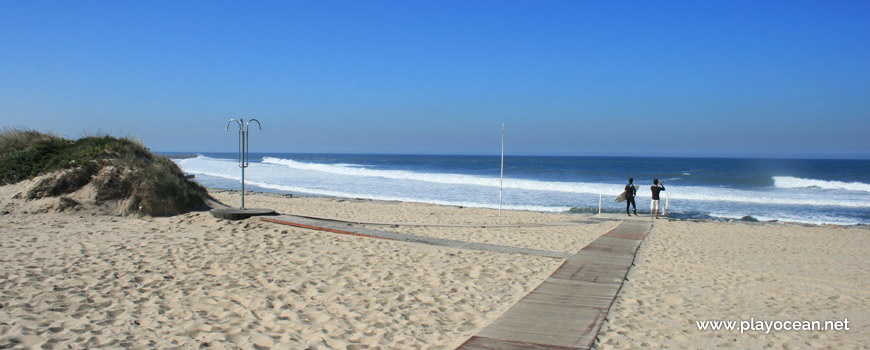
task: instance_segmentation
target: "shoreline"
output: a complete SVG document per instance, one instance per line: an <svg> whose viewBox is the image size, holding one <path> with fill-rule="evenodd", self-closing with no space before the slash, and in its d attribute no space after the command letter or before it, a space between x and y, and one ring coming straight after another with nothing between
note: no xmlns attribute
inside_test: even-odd
<svg viewBox="0 0 870 350"><path fill-rule="evenodd" d="M773 220L763 221L750 216L750 219L744 218L711 217L705 218L685 218L665 216L659 216L664 219L672 221L703 222L740 223L762 225L791 225L807 227L824 227L828 226L841 227L850 227L861 228L870 230L870 224L860 224L808 223L804 222ZM401 204L403 203L414 204L443 206L448 207L491 210L498 210L493 208L483 207L471 207L458 205L430 203L426 202L393 200L385 200L356 197L355 198L323 195L290 192L292 193L287 193L264 191L246 190L246 194L251 193L259 195L289 198L322 198L340 200L368 201ZM595 216L597 212L584 211L578 212L569 210L562 212L539 211L528 209L502 209L513 211L560 215L579 215L577 216L590 215ZM207 187L208 193L232 193L240 197L240 190L217 188ZM602 211L602 214L615 215L623 214L623 211ZM640 217L645 216L641 214Z"/></svg>

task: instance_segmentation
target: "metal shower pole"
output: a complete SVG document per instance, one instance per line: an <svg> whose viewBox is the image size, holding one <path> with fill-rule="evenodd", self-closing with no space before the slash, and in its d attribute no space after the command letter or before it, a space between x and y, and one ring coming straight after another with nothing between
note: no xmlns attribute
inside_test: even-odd
<svg viewBox="0 0 870 350"><path fill-rule="evenodd" d="M256 122L260 130L262 130L260 122L256 119L252 119L245 123L243 119L230 119L225 130L228 131L231 123L235 121L239 127L239 137L238 158L239 166L241 169L241 183L242 187L241 196L241 209L245 210L245 203L244 199L245 193L245 168L249 166L248 158L249 138L249 126L251 122Z"/></svg>

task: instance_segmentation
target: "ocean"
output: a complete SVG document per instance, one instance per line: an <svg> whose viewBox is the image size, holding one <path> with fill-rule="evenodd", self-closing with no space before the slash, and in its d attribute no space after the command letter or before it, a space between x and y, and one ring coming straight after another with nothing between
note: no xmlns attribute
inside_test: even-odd
<svg viewBox="0 0 870 350"><path fill-rule="evenodd" d="M625 213L625 203L614 203L614 198L621 193L630 176L640 188L636 200L639 215L649 215L652 179L656 178L663 182L662 202L668 204L670 217L690 219L738 219L819 224L870 225L870 160L828 160L609 157L505 156L502 208L552 212L598 212L599 198L603 212ZM418 202L469 207L498 208L500 156L318 154L250 153L250 166L246 170L246 189L257 191ZM195 181L209 188L240 189L241 175L236 153L209 153L191 154L168 153L184 172L196 175Z"/></svg>

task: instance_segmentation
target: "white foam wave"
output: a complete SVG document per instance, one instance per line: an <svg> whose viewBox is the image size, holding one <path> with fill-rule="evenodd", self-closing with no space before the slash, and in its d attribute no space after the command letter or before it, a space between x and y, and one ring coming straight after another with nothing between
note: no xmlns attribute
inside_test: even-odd
<svg viewBox="0 0 870 350"><path fill-rule="evenodd" d="M870 202L865 198L837 198L812 195L788 193L789 194L775 193L767 193L758 191L736 190L732 189L686 186L673 189L669 195L671 199L700 201L711 202L728 202L777 205L834 206L860 208L865 208L870 207Z"/></svg>
<svg viewBox="0 0 870 350"><path fill-rule="evenodd" d="M410 171L396 170L384 170L368 169L361 165L339 164L305 163L292 160L269 157L264 157L262 163L283 165L293 169L306 170L310 170L339 175L375 177L400 180L413 180L449 184L468 184L484 186L498 186L498 178L491 178L457 174L435 173L423 173Z"/></svg>
<svg viewBox="0 0 870 350"><path fill-rule="evenodd" d="M364 168L360 165L307 163L284 159L265 157L263 163L251 163L262 168L252 173L259 178L248 178L249 182L258 181L260 187L285 186L271 189L322 195L408 201L423 201L432 203L440 197L444 197L443 192L452 189L455 195L450 199L450 205L481 206L472 204L476 195L455 193L480 186L498 188L498 178L472 175L418 172L398 170L384 170ZM805 191L771 190L743 190L715 187L693 186L670 186L662 195L676 201L687 200L691 201L774 205L833 206L857 208L870 208L870 198L864 193L822 195ZM532 206L544 196L564 198L570 198L576 195L594 195L615 196L622 191L624 185L616 184L527 180L506 178L504 184L506 189L513 189L515 193L524 193L525 203ZM239 180L234 160L216 159L201 156L194 158L175 160L186 172ZM349 194L339 191L351 180L358 187ZM392 189L401 184L407 190L399 196ZM650 197L650 191L640 190L638 200ZM416 185L407 181L420 181L425 183ZM307 182L299 183L302 176L306 176ZM285 187L291 184L296 186L291 190ZM452 186L438 186L443 183ZM458 205L459 201L468 203Z"/></svg>
<svg viewBox="0 0 870 350"><path fill-rule="evenodd" d="M185 158L176 158L170 159L180 165L186 163L191 160L217 161L228 161L225 159L221 159L213 158L200 154L196 154L196 156L195 157Z"/></svg>
<svg viewBox="0 0 870 350"><path fill-rule="evenodd" d="M283 165L293 169L310 170L339 175L374 177L398 180L410 180L444 184L483 186L499 188L499 178L495 177L442 173L429 173L400 170L383 170L363 168L358 165L351 167L340 164L305 163L292 160L269 157L264 157L263 163ZM570 182L544 181L504 178L503 188L512 189L596 194L601 193L621 192L622 185Z"/></svg>
<svg viewBox="0 0 870 350"><path fill-rule="evenodd" d="M303 187L282 185L256 181L246 181L246 184L256 186L261 188L282 191L332 197L353 198L361 198L385 201L416 202L452 206L459 206L473 208L483 208L496 209L500 206L496 204L483 203L468 201L423 200L418 198L395 196L385 196L366 193L354 193L341 191L317 189ZM563 206L514 205L503 205L502 208L508 210L519 210L545 212L563 212L568 211L571 207ZM200 172L197 174L237 181L241 181L240 177L216 173Z"/></svg>
<svg viewBox="0 0 870 350"><path fill-rule="evenodd" d="M784 176L774 176L773 178L775 187L780 188L809 188L813 187L817 188L835 190L842 190L857 191L870 192L870 184L858 182L846 182L811 179Z"/></svg>
<svg viewBox="0 0 870 350"><path fill-rule="evenodd" d="M374 169L370 166L354 164L317 164L297 162L298 169L283 164L255 162L246 172L246 184L267 190L327 196L425 203L481 208L498 208L498 185L487 185L487 181L498 179L481 176L455 174L434 174L421 172ZM714 216L739 218L749 214L761 220L773 220L816 223L855 224L867 221L853 215L856 210L862 212L870 208L870 194L865 192L820 190L797 190L786 188L773 188L757 190L743 190L706 186L678 186L669 186L662 199L670 198L670 207L675 211L702 211ZM512 190L504 191L506 209L557 212L568 211L570 206L583 207L596 207L599 193L611 198L623 190L623 184L567 182L553 182L517 179L505 179ZM204 156L173 160L186 172L196 174L201 184L223 188L237 188L241 173L235 159L215 159ZM650 192L644 189L639 192L638 204L642 207L649 201ZM605 210L621 207L605 200ZM839 216L840 208L844 210L847 216ZM330 171L311 170L325 167Z"/></svg>
<svg viewBox="0 0 870 350"><path fill-rule="evenodd" d="M803 194L762 193L754 191L696 186L682 186L667 194L676 200L715 201L769 204L828 206L861 207L870 207L870 201L858 199L829 198ZM350 167L339 165L300 162L292 160L267 157L262 162L283 165L293 169L310 170L339 175L375 177L398 180L411 180L444 184L499 187L498 177L493 177L440 173L428 173L399 170L384 170ZM573 182L543 181L505 178L503 188L536 191L549 191L582 194L620 194L624 185L616 184ZM639 191L640 198L647 196L646 191Z"/></svg>

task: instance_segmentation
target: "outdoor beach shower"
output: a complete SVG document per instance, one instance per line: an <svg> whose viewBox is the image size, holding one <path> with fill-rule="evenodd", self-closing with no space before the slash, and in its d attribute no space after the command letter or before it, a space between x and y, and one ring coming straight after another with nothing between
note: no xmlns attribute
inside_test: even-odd
<svg viewBox="0 0 870 350"><path fill-rule="evenodd" d="M260 122L256 119L250 119L247 123L242 119L235 120L234 118L229 120L225 131L229 131L229 125L235 121L239 127L238 162L241 169L241 184L242 188L241 193L241 209L245 210L245 170L249 165L248 159L249 141L249 127L252 122L256 122L260 130L263 131Z"/></svg>

